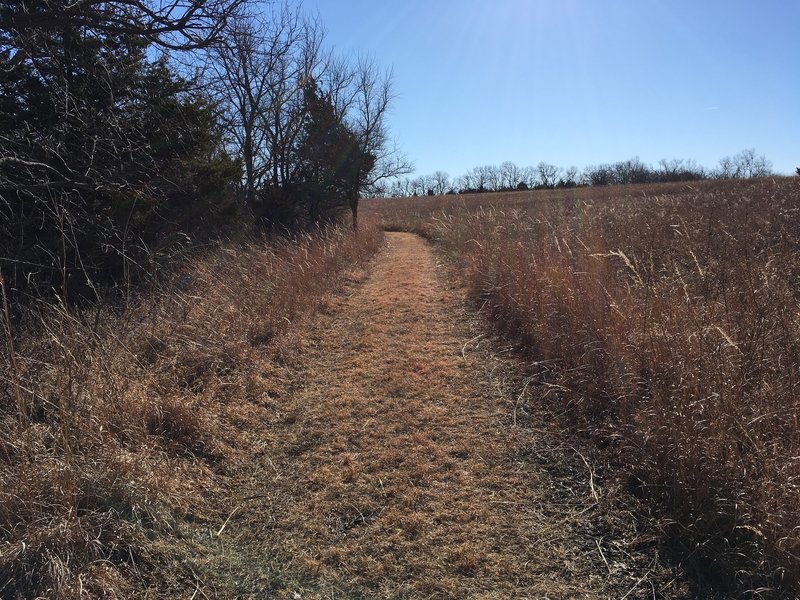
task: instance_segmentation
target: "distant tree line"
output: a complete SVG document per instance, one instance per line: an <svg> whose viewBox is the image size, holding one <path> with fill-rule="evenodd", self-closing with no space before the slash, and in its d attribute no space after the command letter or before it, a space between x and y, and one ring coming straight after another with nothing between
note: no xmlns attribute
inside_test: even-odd
<svg viewBox="0 0 800 600"><path fill-rule="evenodd" d="M741 179L763 177L772 174L772 164L765 156L757 154L754 149L747 149L733 156L723 157L715 169L707 169L690 159L661 159L656 167L642 162L638 157L610 164L588 166L581 170L574 166L563 168L542 161L535 166L520 167L513 162L507 161L498 166L490 165L475 167L461 176L454 178L441 171L413 178L398 178L390 182L380 190L381 195L394 197L541 189L569 188L581 186L599 186L691 181L710 179Z"/></svg>
<svg viewBox="0 0 800 600"><path fill-rule="evenodd" d="M51 289L67 302L123 288L188 239L194 242L257 223L271 231L292 232L335 217L343 210L350 210L355 225L359 194L373 191L382 180L409 172L409 164L391 146L385 117L392 99L391 76L369 61L349 59L325 48L322 26L291 4L264 4L249 0L4 0L0 6L0 270L6 289L17 295Z"/></svg>

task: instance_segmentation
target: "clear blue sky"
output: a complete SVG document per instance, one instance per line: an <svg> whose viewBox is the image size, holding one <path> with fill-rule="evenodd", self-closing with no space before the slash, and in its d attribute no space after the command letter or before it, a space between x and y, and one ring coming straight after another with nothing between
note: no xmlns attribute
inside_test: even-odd
<svg viewBox="0 0 800 600"><path fill-rule="evenodd" d="M394 135L421 175L441 169L456 177L474 166L511 160L523 166L543 160L563 167L612 162L637 156L653 165L661 158L692 158L712 168L721 157L752 147L772 160L776 171L790 174L800 165L800 0L409 0L392 2L377 0L307 0L302 4L309 13L318 13L328 32L328 42L343 52L372 55L380 65L394 68L394 88L398 97L389 121Z"/></svg>

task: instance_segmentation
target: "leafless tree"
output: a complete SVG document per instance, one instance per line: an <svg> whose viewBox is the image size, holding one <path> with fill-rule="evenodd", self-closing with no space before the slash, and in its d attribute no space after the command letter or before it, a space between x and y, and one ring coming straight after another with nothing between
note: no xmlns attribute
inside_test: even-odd
<svg viewBox="0 0 800 600"><path fill-rule="evenodd" d="M717 177L723 179L756 178L770 175L772 171L772 163L763 155L757 155L754 148L746 149L735 155L723 157L719 162L716 172Z"/></svg>
<svg viewBox="0 0 800 600"><path fill-rule="evenodd" d="M659 168L655 175L658 180L666 182L671 181L686 181L706 178L706 171L693 160L679 159L661 159L659 162Z"/></svg>
<svg viewBox="0 0 800 600"><path fill-rule="evenodd" d="M491 183L492 175L490 166L480 166L473 168L471 172L472 186L475 190L483 192L491 189Z"/></svg>
<svg viewBox="0 0 800 600"><path fill-rule="evenodd" d="M772 163L767 159L765 155L757 155L754 148L750 148L742 151L732 158L736 166L736 170L741 178L750 178L765 177L770 175L772 171Z"/></svg>
<svg viewBox="0 0 800 600"><path fill-rule="evenodd" d="M421 175L412 180L411 184L412 190L412 195L422 196L428 194L428 191L433 189L433 182L430 175Z"/></svg>
<svg viewBox="0 0 800 600"><path fill-rule="evenodd" d="M395 178L391 183L389 187L389 197L404 197L409 195L409 187L410 183L408 178Z"/></svg>
<svg viewBox="0 0 800 600"><path fill-rule="evenodd" d="M567 186L572 187L578 185L578 175L579 171L576 166L571 166L564 171L564 176L563 181Z"/></svg>
<svg viewBox="0 0 800 600"><path fill-rule="evenodd" d="M409 177L405 177L400 180L403 182L403 196L412 196L414 192L414 187L413 178Z"/></svg>
<svg viewBox="0 0 800 600"><path fill-rule="evenodd" d="M42 32L60 32L66 27L80 27L110 35L126 34L142 38L151 43L166 49L185 51L206 47L218 40L229 19L239 12L247 0L76 0L69 2L62 0L41 0L37 2L18 2L14 10L0 10L0 47L6 45L7 68L12 68L28 58L35 58L48 50L35 42Z"/></svg>
<svg viewBox="0 0 800 600"><path fill-rule="evenodd" d="M548 188L554 187L558 179L560 168L554 165L543 162L540 162L536 168L537 171L539 184L543 187Z"/></svg>
<svg viewBox="0 0 800 600"><path fill-rule="evenodd" d="M650 179L651 170L646 164L642 163L638 156L630 159L618 162L613 165L613 169L615 174L615 183L622 184L647 183Z"/></svg>
<svg viewBox="0 0 800 600"><path fill-rule="evenodd" d="M499 166L493 165L488 165L484 167L487 179L487 187L493 191L497 191L501 189L502 185L502 172Z"/></svg>
<svg viewBox="0 0 800 600"><path fill-rule="evenodd" d="M355 134L361 159L347 200L356 226L359 194L374 194L383 183L411 171L411 164L394 146L388 130L388 115L393 98L391 72L382 72L371 59L351 60L323 50L324 33L316 20L304 18L300 10L284 3L266 17L239 15L225 33L223 42L209 47L209 82L224 109L226 127L235 152L242 160L244 168L243 193L250 204L265 200L260 209L290 206L294 185L300 173L293 153L308 116L303 91L310 85L332 106L339 121Z"/></svg>
<svg viewBox="0 0 800 600"><path fill-rule="evenodd" d="M737 167L735 160L730 156L726 156L720 159L716 173L717 177L721 179L732 179L739 178L741 175Z"/></svg>
<svg viewBox="0 0 800 600"><path fill-rule="evenodd" d="M281 189L291 178L291 148L302 127L303 119L302 83L311 77L320 61L321 34L316 24L303 18L299 10L285 3L266 15L239 14L232 20L221 41L207 48L205 80L221 108L221 117L232 152L241 158L244 169L242 188L244 198L251 206L260 200L258 192L270 184L274 190Z"/></svg>
<svg viewBox="0 0 800 600"><path fill-rule="evenodd" d="M445 194L448 190L450 186L450 175L442 171L437 171L432 174L433 187L434 191L437 195L441 195Z"/></svg>
<svg viewBox="0 0 800 600"><path fill-rule="evenodd" d="M357 184L352 193L350 201L354 230L358 225L358 198L361 193L368 193L381 182L412 172L414 166L399 150L390 138L387 119L393 98L391 71L381 71L373 60L361 57L355 62L353 80L353 99L343 117L358 138L362 153L373 158L372 164L364 164L360 170Z"/></svg>
<svg viewBox="0 0 800 600"><path fill-rule="evenodd" d="M515 163L510 161L506 161L500 167L501 171L502 187L508 189L515 189L519 183L523 181L522 172L520 168Z"/></svg>
<svg viewBox="0 0 800 600"><path fill-rule="evenodd" d="M683 159L663 159L659 160L660 178L666 181L671 181L676 179L683 168Z"/></svg>
<svg viewBox="0 0 800 600"><path fill-rule="evenodd" d="M472 177L470 171L458 177L454 181L454 186L457 190L462 191L473 189L472 181Z"/></svg>
<svg viewBox="0 0 800 600"><path fill-rule="evenodd" d="M532 189L537 185L538 179L538 172L535 166L526 166L521 169L521 179L528 187Z"/></svg>

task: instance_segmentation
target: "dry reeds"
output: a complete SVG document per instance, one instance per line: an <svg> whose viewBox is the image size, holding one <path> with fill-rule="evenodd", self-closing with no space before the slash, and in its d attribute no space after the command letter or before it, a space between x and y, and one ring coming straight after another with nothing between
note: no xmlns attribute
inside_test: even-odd
<svg viewBox="0 0 800 600"><path fill-rule="evenodd" d="M552 387L549 396L572 425L614 448L614 465L627 476L633 489L651 499L672 522L667 531L686 566L695 566L706 579L733 580L732 589L742 590L796 584L800 579L800 433L798 427L800 376L800 181L791 179L587 189L373 202L366 211L380 214L388 228L417 231L435 239L448 254L478 307L531 358L537 381Z"/></svg>
<svg viewBox="0 0 800 600"><path fill-rule="evenodd" d="M343 275L367 261L379 248L383 236L375 226L366 222L356 237L346 228L334 228L280 242L253 242L222 246L183 266L124 310L100 305L77 312L55 304L32 307L12 326L6 310L2 314L5 338L0 355L0 529L0 597L134 595L146 585L148 570L160 561L150 539L171 532L178 515L203 515L206 492L214 488L214 467L245 447L248 406L262 401L252 393L253 382L269 376L251 367L298 351L291 340L301 322L342 282Z"/></svg>

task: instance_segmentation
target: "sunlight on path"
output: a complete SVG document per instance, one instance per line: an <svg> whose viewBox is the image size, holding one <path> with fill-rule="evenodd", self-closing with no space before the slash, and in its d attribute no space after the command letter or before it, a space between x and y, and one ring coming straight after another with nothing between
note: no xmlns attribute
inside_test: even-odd
<svg viewBox="0 0 800 600"><path fill-rule="evenodd" d="M357 590L381 597L613 597L610 586L625 585L623 578L609 577L614 564L605 564L593 538L584 533L594 506L584 472L557 482L541 464L552 452L518 440L519 430L511 427L508 398L484 353L471 352L467 343L473 336L460 297L441 280L428 244L413 234L391 233L366 282L315 324L294 392L277 413L266 441L272 456L250 484L264 495L259 536L287 571L306 574L328 591L317 596L305 589L302 597L326 597L336 590Z"/></svg>

